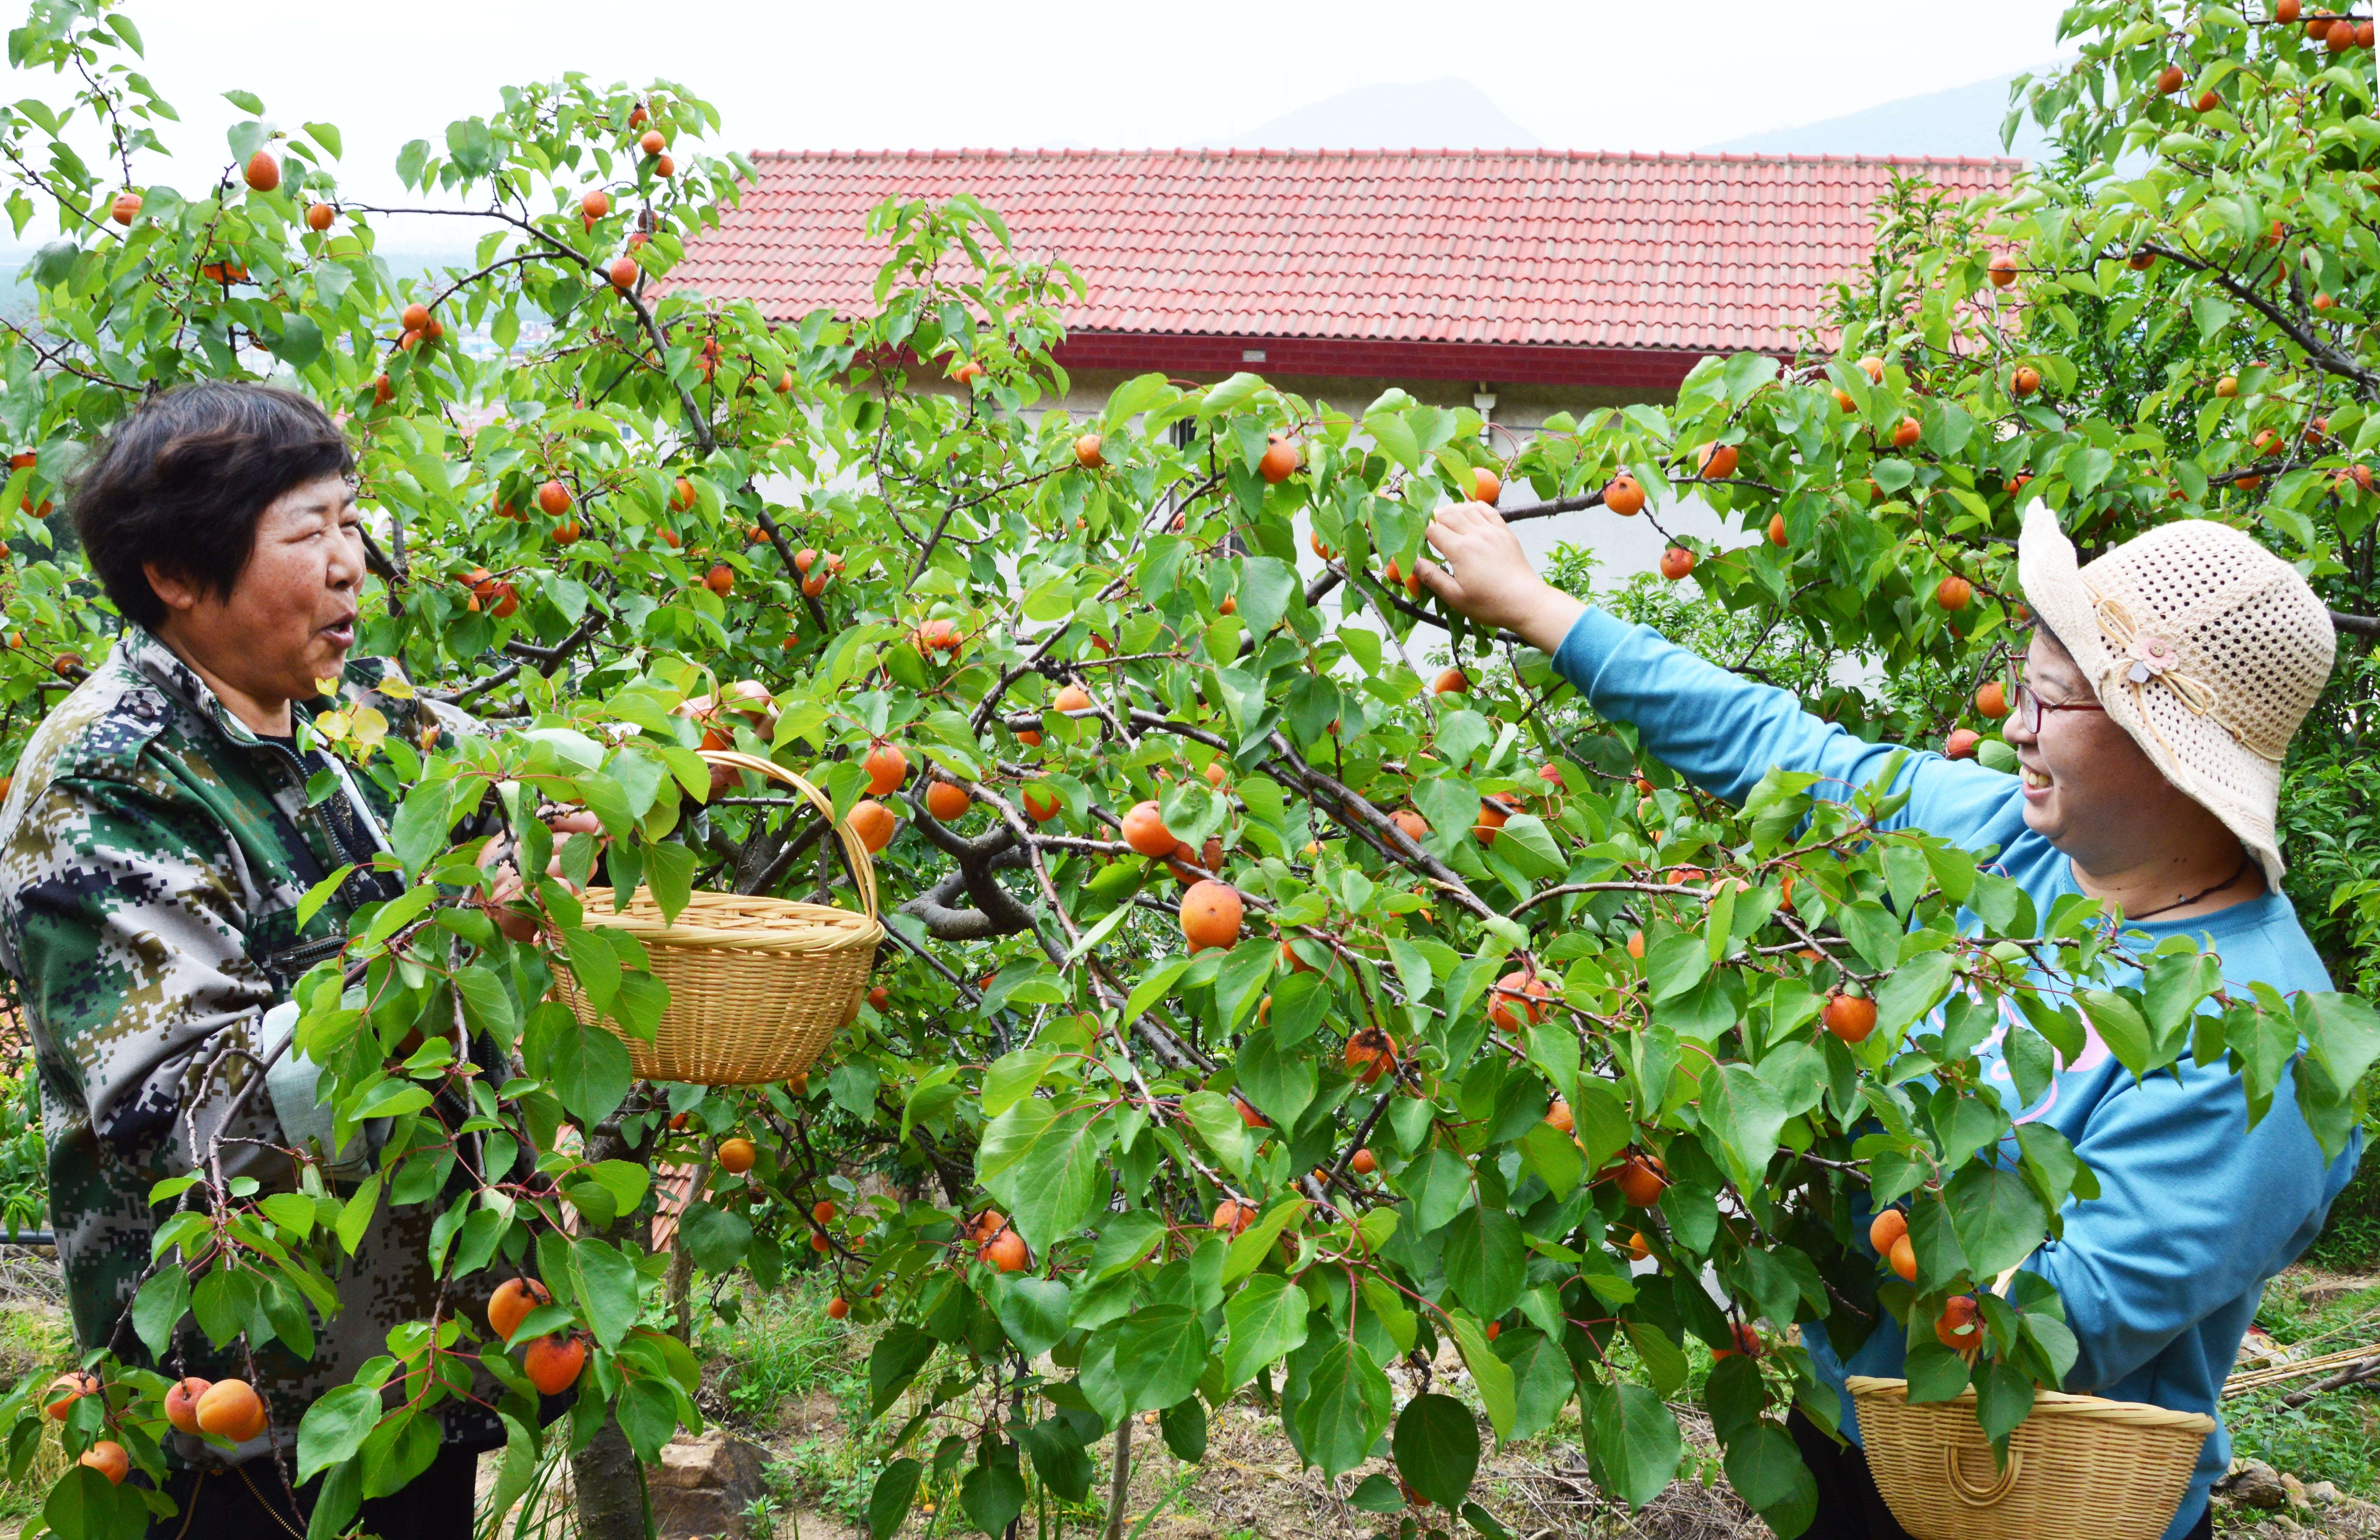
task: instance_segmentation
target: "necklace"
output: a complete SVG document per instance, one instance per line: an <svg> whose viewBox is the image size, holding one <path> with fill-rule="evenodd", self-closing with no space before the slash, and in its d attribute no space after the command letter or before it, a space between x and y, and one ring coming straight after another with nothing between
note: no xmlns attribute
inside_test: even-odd
<svg viewBox="0 0 2380 1540"><path fill-rule="evenodd" d="M2249 870L2252 857L2243 851L2240 862L2226 879L2203 890L2158 908L2123 916L2127 924L2135 922L2196 903L2233 885Z"/></svg>

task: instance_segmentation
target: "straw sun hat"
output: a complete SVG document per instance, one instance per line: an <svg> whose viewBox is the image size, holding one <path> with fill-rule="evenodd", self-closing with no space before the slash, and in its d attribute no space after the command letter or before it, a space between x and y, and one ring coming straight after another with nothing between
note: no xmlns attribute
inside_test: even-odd
<svg viewBox="0 0 2380 1540"><path fill-rule="evenodd" d="M2051 510L2037 501L2029 510L2019 544L2019 578L2026 601L2071 655L2107 710L2174 784L2216 815L2257 858L2276 890L2284 870L2274 822L2282 763L2290 737L2321 692L2334 664L2335 637L2328 612L2298 571L2235 527L2205 520L2178 520L2149 530L2082 566Z"/></svg>

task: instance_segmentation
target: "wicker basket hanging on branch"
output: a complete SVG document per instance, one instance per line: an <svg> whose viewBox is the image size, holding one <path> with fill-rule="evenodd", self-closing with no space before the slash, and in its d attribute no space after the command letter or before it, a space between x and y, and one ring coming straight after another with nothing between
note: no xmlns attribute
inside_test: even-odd
<svg viewBox="0 0 2380 1540"><path fill-rule="evenodd" d="M614 912L613 890L594 887L585 896L585 924L626 930L646 948L653 976L666 985L671 995L650 1044L625 1033L613 1020L602 1024L621 1037L639 1078L716 1085L783 1081L807 1071L838 1031L856 1016L882 931L870 854L846 822L832 824L861 901L860 911L766 897L697 891L674 922L666 922L647 888L637 890L625 911ZM736 751L705 750L700 757L713 765L760 774L800 794L832 822L832 803L808 781L771 761ZM592 1015L567 969L559 980L562 998L583 1021Z"/></svg>

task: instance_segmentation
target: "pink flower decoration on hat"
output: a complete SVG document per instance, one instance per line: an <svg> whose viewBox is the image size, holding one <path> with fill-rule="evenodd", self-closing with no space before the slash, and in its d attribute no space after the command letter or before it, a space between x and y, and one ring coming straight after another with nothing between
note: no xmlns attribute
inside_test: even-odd
<svg viewBox="0 0 2380 1540"><path fill-rule="evenodd" d="M2153 678L2161 676L2180 664L2180 651L2170 640L2151 633L2141 632L2135 634L2126 648L2126 653L2132 660L2126 677L2134 685L2143 685Z"/></svg>

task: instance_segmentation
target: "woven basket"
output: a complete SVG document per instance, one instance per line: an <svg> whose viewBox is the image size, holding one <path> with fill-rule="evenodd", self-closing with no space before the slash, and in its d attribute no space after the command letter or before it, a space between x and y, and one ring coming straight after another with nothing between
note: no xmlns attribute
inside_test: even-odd
<svg viewBox="0 0 2380 1540"><path fill-rule="evenodd" d="M674 922L666 924L648 888L638 888L624 912L614 912L613 890L592 887L585 897L585 924L626 930L646 948L652 974L668 987L671 996L651 1044L624 1033L613 1020L602 1024L622 1037L639 1078L717 1085L783 1081L807 1071L836 1033L856 1017L882 932L870 854L846 822L834 825L861 900L862 912L766 897L697 891ZM806 780L770 761L735 751L703 751L705 761L771 778L799 793L832 820L831 802ZM590 1016L574 977L562 971L560 996L584 1020Z"/></svg>
<svg viewBox="0 0 2380 1540"><path fill-rule="evenodd" d="M1854 1399L1868 1466L1895 1520L1917 1540L2044 1540L2057 1536L2084 1536L2091 1540L2159 1540L2183 1498L2214 1418L2150 1405L2042 1390L2030 1415L2010 1436L2007 1465L2000 1469L1975 1417L1973 1390L1948 1401L1910 1404L1905 1379L1852 1376L1845 1382Z"/></svg>

